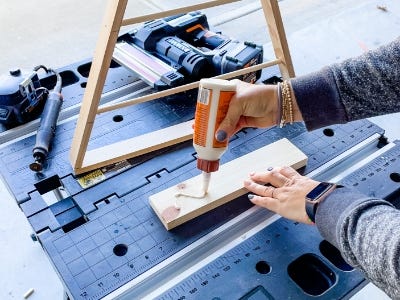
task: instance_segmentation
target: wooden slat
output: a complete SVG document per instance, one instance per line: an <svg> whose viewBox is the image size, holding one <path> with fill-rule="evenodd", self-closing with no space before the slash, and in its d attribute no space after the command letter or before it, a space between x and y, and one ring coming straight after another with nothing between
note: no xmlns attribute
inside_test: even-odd
<svg viewBox="0 0 400 300"><path fill-rule="evenodd" d="M243 186L243 180L247 178L249 173L253 171L266 171L268 167L286 165L298 169L305 166L307 159L306 155L302 152L287 139L282 139L220 166L219 170L211 175L211 180L208 193L205 197L200 199L183 196L176 197L175 194L181 192L198 195L201 194L202 182L202 175L197 176L162 191L149 197L150 204L167 230L169 230L219 206L228 202L248 192ZM175 208L176 200L180 209Z"/></svg>
<svg viewBox="0 0 400 300"><path fill-rule="evenodd" d="M281 74L284 79L287 79L295 77L295 74L292 62L288 45L280 11L278 1L274 0L260 0L261 2L268 27L269 33L276 57L283 62L279 65Z"/></svg>
<svg viewBox="0 0 400 300"><path fill-rule="evenodd" d="M168 16L195 11L222 5L231 3L236 2L242 0L212 0L196 4L177 8L158 12L131 18L124 19L122 22L122 26L136 24L155 19L163 18Z"/></svg>
<svg viewBox="0 0 400 300"><path fill-rule="evenodd" d="M101 106L98 110L98 114L129 106L136 104L145 102L175 94L181 92L187 91L198 87L199 81L191 83L169 89L151 94L120 102L113 104L109 104ZM269 67L282 63L282 60L273 60L266 62L242 69L222 74L212 78L227 79L231 78Z"/></svg>
<svg viewBox="0 0 400 300"><path fill-rule="evenodd" d="M192 120L152 132L136 137L87 151L82 166L79 168L75 169L75 174L80 174L131 158L144 154L192 139L193 131L192 125L194 120Z"/></svg>
<svg viewBox="0 0 400 300"><path fill-rule="evenodd" d="M106 77L111 61L115 45L128 0L119 0L117 1L109 1L104 18L97 43L83 99L71 147L70 156L71 163L74 169L79 168L82 164L90 137L104 85Z"/></svg>

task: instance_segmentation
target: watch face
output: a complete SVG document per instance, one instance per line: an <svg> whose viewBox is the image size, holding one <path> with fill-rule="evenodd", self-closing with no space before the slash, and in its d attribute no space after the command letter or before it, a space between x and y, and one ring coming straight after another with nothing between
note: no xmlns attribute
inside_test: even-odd
<svg viewBox="0 0 400 300"><path fill-rule="evenodd" d="M325 182L321 182L321 183L306 195L306 199L310 201L315 201L323 195L326 191L330 189L333 184L331 183Z"/></svg>

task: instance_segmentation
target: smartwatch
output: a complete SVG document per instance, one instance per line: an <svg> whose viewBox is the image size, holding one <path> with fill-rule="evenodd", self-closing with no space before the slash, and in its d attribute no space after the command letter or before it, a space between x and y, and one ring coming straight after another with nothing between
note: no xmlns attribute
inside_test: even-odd
<svg viewBox="0 0 400 300"><path fill-rule="evenodd" d="M321 202L326 198L326 196L336 188L336 184L332 183L324 182L322 182L307 194L305 198L306 202L305 206L307 215L314 224L315 222L315 217L318 205Z"/></svg>

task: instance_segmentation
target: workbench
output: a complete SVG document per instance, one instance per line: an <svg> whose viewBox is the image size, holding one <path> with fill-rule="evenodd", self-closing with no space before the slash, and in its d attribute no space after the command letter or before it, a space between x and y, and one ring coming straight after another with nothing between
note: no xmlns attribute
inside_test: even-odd
<svg viewBox="0 0 400 300"><path fill-rule="evenodd" d="M252 299L256 297L281 299L291 295L297 298L307 298L315 292L318 299L351 297L367 283L359 273L333 258L335 253L321 238L315 228L287 221L268 212L251 206L245 197L224 206L170 232L166 232L147 204L148 195L197 174L191 143L184 143L135 159L105 171L101 175L76 178L72 175L67 156L75 119L67 119L77 113L72 109L79 101L90 63L90 59L59 67L68 83L63 89L66 106L73 107L64 111L64 121L59 124L55 143L43 178L35 176L26 168L30 162L34 135L13 138L5 137L1 151L3 182L1 186L8 208L16 214L15 225L26 224L24 242L15 252L22 257L36 253L39 261L26 260L28 265L52 272L54 267L63 284L53 275L49 277L49 284L60 288L55 294L59 296L65 292L73 299L95 299L105 296L111 298L130 294L136 297L151 296L166 299L192 296L200 298L232 293L232 298ZM301 123L281 129L249 129L238 134L230 143L230 149L222 161L226 162L283 137L287 137L309 156L309 164L302 172L319 180L335 180L358 187L364 192L386 197L397 203L398 180L387 180L398 174L398 143L389 144L390 148L380 148L384 143L383 135L391 142L398 140L399 116L394 115L329 127L308 133ZM99 125L94 133L94 146L115 139L115 131L121 138L153 129L161 124L171 124L191 119L193 112L193 100L184 97L157 101L117 112L124 122L117 122L114 114L105 114L99 117ZM135 91L146 92L146 86L122 67L115 65L110 69L104 99L123 99ZM303 261L317 266L321 263L336 275L321 282L319 291L304 290L294 283L296 275L288 276L285 265L296 271L304 268ZM61 194L72 196L57 202L42 196L50 187L62 182ZM7 241L13 233L11 224L2 230L3 240ZM277 68L264 73L264 79L279 75ZM29 288L34 286L38 276L31 273ZM41 243L33 243L27 237L31 232ZM370 168L376 169L383 165L383 171L371 175ZM291 37L295 42L303 35L304 31ZM31 298L38 297L47 293L39 290ZM24 214L16 209L15 201ZM21 295L7 294L9 298Z"/></svg>

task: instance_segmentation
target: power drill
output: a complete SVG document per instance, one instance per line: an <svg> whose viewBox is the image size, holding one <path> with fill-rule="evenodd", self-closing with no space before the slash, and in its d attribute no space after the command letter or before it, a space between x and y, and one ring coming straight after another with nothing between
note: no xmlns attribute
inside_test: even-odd
<svg viewBox="0 0 400 300"><path fill-rule="evenodd" d="M157 90L168 88L241 69L261 63L263 59L263 47L251 42L241 42L218 33L210 31L206 16L200 12L193 12L145 22L141 28L135 29L119 37L112 57L120 64L135 72L142 79ZM254 83L261 75L261 70L237 77L241 80Z"/></svg>

